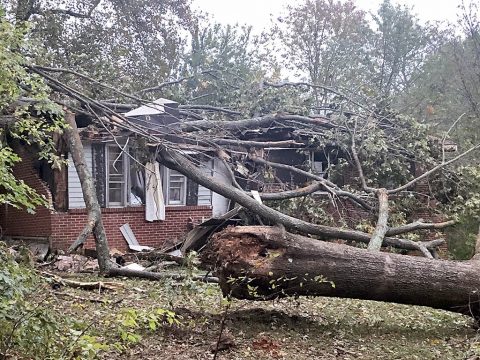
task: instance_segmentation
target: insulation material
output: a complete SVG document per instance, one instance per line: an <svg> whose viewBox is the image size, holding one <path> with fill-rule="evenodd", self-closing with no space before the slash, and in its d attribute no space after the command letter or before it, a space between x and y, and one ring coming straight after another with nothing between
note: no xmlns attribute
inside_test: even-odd
<svg viewBox="0 0 480 360"><path fill-rule="evenodd" d="M145 189L145 219L150 222L158 220L165 220L165 203L163 195L162 183L160 175L159 162L151 162L146 164L145 173L146 184Z"/></svg>

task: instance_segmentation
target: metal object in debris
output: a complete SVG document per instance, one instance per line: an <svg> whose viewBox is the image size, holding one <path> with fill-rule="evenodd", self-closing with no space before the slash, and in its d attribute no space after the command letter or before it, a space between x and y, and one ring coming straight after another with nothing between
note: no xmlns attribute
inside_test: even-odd
<svg viewBox="0 0 480 360"><path fill-rule="evenodd" d="M140 252L146 250L146 251L150 251L154 249L154 248L147 246L143 246L139 244L128 223L125 224L119 227L122 234L127 242L130 249L135 251L139 251Z"/></svg>

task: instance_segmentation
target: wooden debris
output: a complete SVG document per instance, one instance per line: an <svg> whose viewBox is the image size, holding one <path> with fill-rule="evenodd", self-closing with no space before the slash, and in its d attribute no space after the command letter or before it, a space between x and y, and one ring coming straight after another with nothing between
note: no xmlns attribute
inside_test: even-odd
<svg viewBox="0 0 480 360"><path fill-rule="evenodd" d="M191 279L197 281L208 283L218 283L219 281L217 277L203 276L198 275L190 277L185 275L179 274L171 274L159 273L144 271L139 271L122 268L112 268L107 275L112 277L116 276L131 277L141 278L151 280L162 280L171 279L177 281L182 281L187 279Z"/></svg>
<svg viewBox="0 0 480 360"><path fill-rule="evenodd" d="M76 281L64 278L52 273L44 272L39 273L44 276L52 279L59 284L65 286L87 290L99 290L97 291L106 290L113 290L115 291L125 287L120 283L99 281L93 282L84 282Z"/></svg>
<svg viewBox="0 0 480 360"><path fill-rule="evenodd" d="M52 293L57 296L64 297L73 298L71 299L82 301L96 303L100 303L105 304L109 303L108 301L104 299L92 298L87 298L63 292L53 291ZM121 302L124 299L120 299Z"/></svg>

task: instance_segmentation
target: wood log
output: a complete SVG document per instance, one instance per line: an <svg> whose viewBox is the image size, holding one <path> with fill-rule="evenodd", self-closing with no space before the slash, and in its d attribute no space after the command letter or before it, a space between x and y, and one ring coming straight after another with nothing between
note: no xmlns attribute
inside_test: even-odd
<svg viewBox="0 0 480 360"><path fill-rule="evenodd" d="M69 126L65 131L70 153L78 175L81 185L83 196L88 214L86 225L76 240L69 248L69 253L73 252L81 246L93 232L96 247L98 264L101 273L107 273L110 267L111 267L109 249L105 231L102 220L101 213L101 209L96 194L94 182L90 171L88 168L83 147L76 124L74 114L67 111L65 114L65 121Z"/></svg>
<svg viewBox="0 0 480 360"><path fill-rule="evenodd" d="M171 274L159 273L147 271L141 271L122 268L117 268L111 267L107 276L113 277L126 277L141 278L151 280L164 280L169 279L177 281L183 281L189 279L202 282L209 283L218 283L218 279L214 277L197 275L191 276L184 275L180 274Z"/></svg>
<svg viewBox="0 0 480 360"><path fill-rule="evenodd" d="M202 256L202 261L213 267L223 293L241 299L266 300L280 297L293 296L323 296L372 300L405 304L420 305L466 314L478 319L480 314L480 263L476 261L446 261L382 252L373 252L341 244L325 242L289 233L278 227L254 226L230 227L213 236Z"/></svg>

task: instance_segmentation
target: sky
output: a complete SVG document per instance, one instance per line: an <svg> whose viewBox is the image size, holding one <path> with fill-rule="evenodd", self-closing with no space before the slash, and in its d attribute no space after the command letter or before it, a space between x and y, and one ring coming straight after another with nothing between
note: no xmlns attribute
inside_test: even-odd
<svg viewBox="0 0 480 360"><path fill-rule="evenodd" d="M270 15L276 16L280 14L284 6L289 3L295 3L295 0L193 0L194 6L212 14L218 22L225 24L233 24L238 23L251 25L255 32L259 32L269 25ZM457 7L462 0L392 0L392 2L414 7L414 11L422 21L448 20L453 22L456 19ZM368 11L375 11L383 0L357 0L356 3L359 8Z"/></svg>

